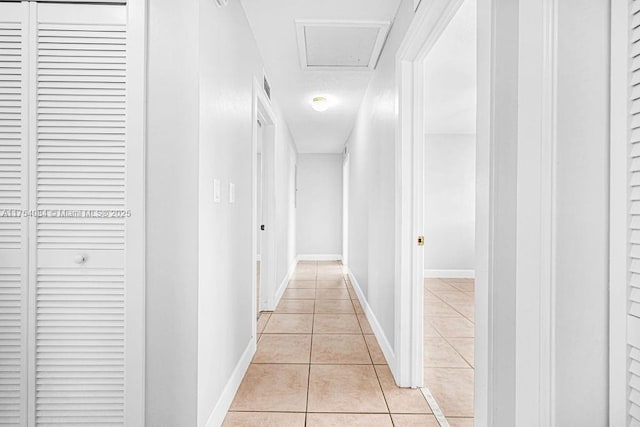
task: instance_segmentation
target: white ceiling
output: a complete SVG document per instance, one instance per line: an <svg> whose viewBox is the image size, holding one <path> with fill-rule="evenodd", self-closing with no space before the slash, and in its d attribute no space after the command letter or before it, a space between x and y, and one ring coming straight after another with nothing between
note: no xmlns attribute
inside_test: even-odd
<svg viewBox="0 0 640 427"><path fill-rule="evenodd" d="M265 63L265 67L272 86L272 92L278 100L300 153L340 153L351 131L362 100L372 75L372 71L303 71L299 60L296 27L296 20L315 20L392 21L396 13L400 0L270 0L241 0ZM310 105L313 96L326 96L333 106L324 112L315 112Z"/></svg>
<svg viewBox="0 0 640 427"><path fill-rule="evenodd" d="M443 134L459 133L471 134L476 132L476 84L477 80L476 71L476 2L472 0L466 0L430 53L427 60L427 73L426 82L427 94L426 119L426 133Z"/></svg>

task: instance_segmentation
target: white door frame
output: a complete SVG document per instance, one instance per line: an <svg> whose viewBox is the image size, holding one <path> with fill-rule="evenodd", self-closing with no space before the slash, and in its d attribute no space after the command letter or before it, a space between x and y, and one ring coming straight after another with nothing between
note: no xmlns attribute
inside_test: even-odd
<svg viewBox="0 0 640 427"><path fill-rule="evenodd" d="M425 59L461 5L464 0L434 0L420 5L396 57L396 76L398 89L399 121L396 140L396 215L395 270L396 274L395 305L395 358L394 375L399 387L419 387L423 385L423 317L424 249L416 244L418 236L423 234L424 213L423 209L424 187L423 173L425 92Z"/></svg>
<svg viewBox="0 0 640 427"><path fill-rule="evenodd" d="M555 57L557 10L554 0L521 3L519 8L492 0L478 0L478 106L476 178L476 293L475 340L475 425L492 425L496 398L504 399L507 393L518 398L514 404L515 423L553 424L554 408L554 279L553 260L555 236L553 225L555 190ZM397 76L399 91L399 122L396 146L396 216L395 347L394 376L400 387L422 386L423 292L422 250L417 246L416 237L422 234L423 216L424 59L463 1L433 0L420 6L397 56ZM496 272L502 272L505 266L497 263L494 251L504 251L508 245L497 237L494 225L503 205L513 200L504 200L506 190L495 187L495 180L511 179L501 163L500 153L514 144L518 147L517 163L508 165L517 171L517 211L514 218L517 229L517 261L515 265L517 293L516 301L503 301L495 298L493 289ZM495 107L504 106L494 99L506 89L496 83L497 60L518 58L520 69L518 75L507 75L518 84L518 94L525 102L515 105L518 121L515 139L503 132L513 124L501 122ZM517 356L507 379L508 386L495 384L494 351L496 337L503 340ZM516 328L515 343L494 321L495 311L508 309L514 311ZM521 36L516 45L506 50L495 42L497 32ZM519 55L526 48L528 56Z"/></svg>
<svg viewBox="0 0 640 427"><path fill-rule="evenodd" d="M627 369L627 340L628 226L628 116L629 107L628 100L628 76L629 4L628 0L612 0L611 23L611 111L610 182L610 354L609 422L611 426L622 426L628 424Z"/></svg>
<svg viewBox="0 0 640 427"><path fill-rule="evenodd" d="M350 163L349 154L345 152L343 162L343 233L342 256L342 263L344 267L348 267L349 259L349 185Z"/></svg>
<svg viewBox="0 0 640 427"><path fill-rule="evenodd" d="M252 121L252 223L253 227L252 238L252 304L253 308L252 313L253 337L257 340L257 329L256 320L258 312L257 301L257 236L259 225L257 219L257 156L258 132L263 131L262 168L263 179L262 183L263 223L267 229L262 233L261 268L261 309L268 311L274 310L276 288L275 281L276 274L275 221L275 141L277 121L269 99L258 81L254 77L253 84ZM258 129L257 122L259 118L264 121L262 130Z"/></svg>
<svg viewBox="0 0 640 427"><path fill-rule="evenodd" d="M133 212L128 222L126 241L126 269L127 285L125 315L129 323L136 326L126 328L127 365L125 415L125 425L145 425L146 403L145 393L146 375L146 270L146 126L147 96L146 92L147 70L147 1L127 1L127 58L128 68L127 91L127 133L128 143L127 151L128 161L127 208Z"/></svg>

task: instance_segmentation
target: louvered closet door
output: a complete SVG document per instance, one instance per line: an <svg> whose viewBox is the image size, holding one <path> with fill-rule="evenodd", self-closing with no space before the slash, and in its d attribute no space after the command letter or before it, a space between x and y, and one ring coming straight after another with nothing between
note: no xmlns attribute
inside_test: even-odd
<svg viewBox="0 0 640 427"><path fill-rule="evenodd" d="M125 245L126 219L123 215L127 179L126 160L126 6L34 3L31 7L32 30L35 36L32 73L35 89L32 95L32 204L47 214L32 220L31 244L35 261L33 267L33 343L35 347L32 401L35 425L123 425L125 418L126 347L125 342Z"/></svg>
<svg viewBox="0 0 640 427"><path fill-rule="evenodd" d="M0 425L26 425L26 378L27 277L27 218L21 216L21 210L27 208L27 141L26 136L27 114L25 89L26 85L27 6L19 3L0 3Z"/></svg>
<svg viewBox="0 0 640 427"><path fill-rule="evenodd" d="M640 427L640 0L630 1L630 61L630 77L629 98L630 113L629 118L630 152L630 186L629 190L630 226L630 268L628 294L627 336L628 365L628 396L629 424L634 427Z"/></svg>

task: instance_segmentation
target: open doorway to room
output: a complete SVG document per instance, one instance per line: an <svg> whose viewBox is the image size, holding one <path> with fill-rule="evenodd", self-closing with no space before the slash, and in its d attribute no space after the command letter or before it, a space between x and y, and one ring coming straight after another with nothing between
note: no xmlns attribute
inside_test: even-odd
<svg viewBox="0 0 640 427"><path fill-rule="evenodd" d="M254 267L255 315L257 322L255 334L256 338L269 320L270 312L274 311L276 289L275 278L276 273L275 240L275 140L276 131L275 127L276 119L269 100L261 86L255 81L254 86L254 115L253 134L254 210Z"/></svg>
<svg viewBox="0 0 640 427"><path fill-rule="evenodd" d="M263 306L261 303L261 285L263 281L261 276L264 271L261 266L262 241L263 243L262 233L265 229L263 214L264 213L263 198L263 175L262 152L264 125L264 118L260 116L256 121L257 131L257 170L256 177L257 181L256 186L257 197L256 208L256 213L258 230L257 234L256 273L256 300L258 315L258 319L263 312Z"/></svg>
<svg viewBox="0 0 640 427"><path fill-rule="evenodd" d="M474 310L475 229L476 135L476 0L464 0L453 18L427 56L425 65L424 158L424 342L424 385L448 421L460 425L473 425L474 407Z"/></svg>
<svg viewBox="0 0 640 427"><path fill-rule="evenodd" d="M400 123L398 152L398 228L396 254L398 309L396 321L399 344L397 358L398 382L403 386L422 386L424 393L441 425L474 425L475 333L475 283L476 161L477 57L477 19L476 0L435 0L430 8L419 9L398 55L400 70Z"/></svg>

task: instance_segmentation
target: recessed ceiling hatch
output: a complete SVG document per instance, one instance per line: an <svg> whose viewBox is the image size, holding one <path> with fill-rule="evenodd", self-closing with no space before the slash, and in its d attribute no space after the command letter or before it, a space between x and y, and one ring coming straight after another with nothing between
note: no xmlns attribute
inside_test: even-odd
<svg viewBox="0 0 640 427"><path fill-rule="evenodd" d="M326 21L296 20L299 54L302 68L306 70L358 70L367 71L375 69L390 27L390 21Z"/></svg>

